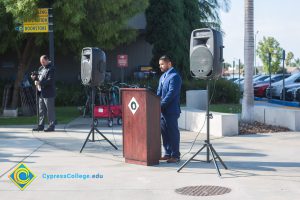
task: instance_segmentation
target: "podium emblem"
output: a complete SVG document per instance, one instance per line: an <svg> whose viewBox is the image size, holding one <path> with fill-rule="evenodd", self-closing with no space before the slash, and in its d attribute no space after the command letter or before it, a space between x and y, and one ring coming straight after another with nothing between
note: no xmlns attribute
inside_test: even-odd
<svg viewBox="0 0 300 200"><path fill-rule="evenodd" d="M133 96L128 105L128 106L133 115L135 114L139 107L139 105L137 101Z"/></svg>

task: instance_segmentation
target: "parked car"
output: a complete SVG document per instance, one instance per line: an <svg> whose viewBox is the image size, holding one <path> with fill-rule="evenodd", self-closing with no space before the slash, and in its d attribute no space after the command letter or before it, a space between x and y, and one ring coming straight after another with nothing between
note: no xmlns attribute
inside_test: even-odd
<svg viewBox="0 0 300 200"><path fill-rule="evenodd" d="M294 101L295 99L295 92L298 88L299 86L295 88L293 88L287 89L285 92L285 101ZM283 93L282 95L283 91L281 94L281 99L283 99Z"/></svg>
<svg viewBox="0 0 300 200"><path fill-rule="evenodd" d="M237 78L239 77L236 77L232 78L234 77L228 79L228 80L233 82L239 79Z"/></svg>
<svg viewBox="0 0 300 200"><path fill-rule="evenodd" d="M294 83L296 84L292 84L285 86L285 100L290 101L294 101L294 94L297 88L300 88L300 83ZM283 99L283 88L280 94L280 99Z"/></svg>
<svg viewBox="0 0 300 200"><path fill-rule="evenodd" d="M253 79L253 83L258 82L256 81L261 81L267 78L269 76L267 75L259 75L254 78ZM244 90L244 81L243 79L240 83L240 91L243 92Z"/></svg>
<svg viewBox="0 0 300 200"><path fill-rule="evenodd" d="M253 75L253 79L259 76L261 76L261 74L255 74L257 75Z"/></svg>
<svg viewBox="0 0 300 200"><path fill-rule="evenodd" d="M300 88L297 88L295 92L294 93L294 100L300 102Z"/></svg>
<svg viewBox="0 0 300 200"><path fill-rule="evenodd" d="M281 81L277 81L279 82L276 82L266 89L266 95L268 98L272 97L276 98L280 98L280 95L283 88L283 82ZM287 86L291 84L298 83L300 83L300 73L296 73L285 79L285 85Z"/></svg>
<svg viewBox="0 0 300 200"><path fill-rule="evenodd" d="M261 75L255 78L253 78L253 83L258 83L256 82L264 81L267 77L268 79L269 75Z"/></svg>
<svg viewBox="0 0 300 200"><path fill-rule="evenodd" d="M290 74L284 74L284 77L283 74L274 74L276 75L271 75L271 83L273 83L279 81L283 79L283 77L287 78L292 75ZM257 81L254 83L253 84L254 86L260 84L265 83L269 83L270 81L270 77L268 76L267 78L261 81Z"/></svg>
<svg viewBox="0 0 300 200"><path fill-rule="evenodd" d="M241 83L244 79L245 78L239 78L235 80L234 83L237 84Z"/></svg>
<svg viewBox="0 0 300 200"><path fill-rule="evenodd" d="M260 83L262 84L258 84L254 86L254 96L257 97L265 97L266 95L266 90L269 86L269 83Z"/></svg>
<svg viewBox="0 0 300 200"><path fill-rule="evenodd" d="M268 77L267 79L263 80L264 81L257 82L253 84L254 86L254 96L259 97L266 97L266 90L269 86L270 81ZM286 78L290 76L290 74L285 74L285 76L282 75L284 74L275 74L277 75L272 75L271 78L271 83L274 83L283 79L283 77L287 77Z"/></svg>

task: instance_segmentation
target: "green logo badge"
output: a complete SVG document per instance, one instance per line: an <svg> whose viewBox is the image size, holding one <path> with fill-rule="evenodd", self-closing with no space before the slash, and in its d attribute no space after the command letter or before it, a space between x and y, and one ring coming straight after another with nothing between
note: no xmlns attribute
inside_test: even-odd
<svg viewBox="0 0 300 200"><path fill-rule="evenodd" d="M13 171L9 176L10 180L23 191L36 177L30 170L26 165L21 162Z"/></svg>

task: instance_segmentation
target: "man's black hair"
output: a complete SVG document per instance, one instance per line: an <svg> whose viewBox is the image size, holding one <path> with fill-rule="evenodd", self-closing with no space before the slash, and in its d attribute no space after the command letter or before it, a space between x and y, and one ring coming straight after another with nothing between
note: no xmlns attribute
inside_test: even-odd
<svg viewBox="0 0 300 200"><path fill-rule="evenodd" d="M159 60L162 60L166 62L171 62L172 64L172 62L171 58L167 55L162 55L164 56L161 56Z"/></svg>

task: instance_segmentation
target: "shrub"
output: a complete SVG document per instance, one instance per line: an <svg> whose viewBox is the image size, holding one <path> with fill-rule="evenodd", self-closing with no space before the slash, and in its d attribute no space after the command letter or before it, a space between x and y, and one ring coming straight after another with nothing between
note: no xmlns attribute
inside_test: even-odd
<svg viewBox="0 0 300 200"><path fill-rule="evenodd" d="M221 79L217 80L212 80L210 83L210 96L213 95L211 102L212 103L238 103L240 98L238 86L232 82L225 79ZM192 79L190 80L184 80L183 83L181 93L181 103L184 104L186 103L186 91L189 90L206 90L206 81L204 80L200 80Z"/></svg>
<svg viewBox="0 0 300 200"><path fill-rule="evenodd" d="M0 80L0 103L2 107L3 95L5 83L4 81Z"/></svg>
<svg viewBox="0 0 300 200"><path fill-rule="evenodd" d="M86 100L86 95L85 88L81 83L75 84L67 84L63 82L56 82L56 106L83 106Z"/></svg>
<svg viewBox="0 0 300 200"><path fill-rule="evenodd" d="M217 80L212 80L210 84L210 95L214 94L211 103L238 103L240 98L238 85L237 85L232 82L225 79L221 79ZM185 104L186 102L186 91L189 90L206 90L206 82L205 80L204 80L189 79L183 80L181 91L180 100L181 98L181 104ZM158 86L159 81L156 77L148 81L144 80L134 81L130 83L132 84L136 84L140 86L141 87L145 87L149 86L155 93Z"/></svg>

